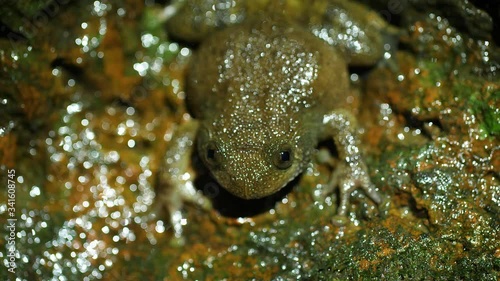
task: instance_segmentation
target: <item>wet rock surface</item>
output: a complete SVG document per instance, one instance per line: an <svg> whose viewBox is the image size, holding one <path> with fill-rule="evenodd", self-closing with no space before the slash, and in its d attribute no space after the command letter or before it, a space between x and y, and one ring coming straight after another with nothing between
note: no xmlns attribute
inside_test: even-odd
<svg viewBox="0 0 500 281"><path fill-rule="evenodd" d="M325 183L331 168L323 164L312 165L287 194L274 198L259 212L246 211L251 217L233 217L227 206L218 196L225 196L221 190L202 184L197 186L218 203L216 210L207 212L195 206L185 206L185 247L172 246L172 233L167 222L154 215L154 178L162 153L169 144L173 128L186 118L183 72L192 50L169 39L159 18L162 6L146 1L96 1L88 4L77 1L49 1L33 3L26 1L0 7L3 31L0 41L0 178L5 187L0 197L0 219L6 223L12 210L16 219L16 275L7 272L8 263L2 262L1 279L45 280L50 278L123 280L152 279L178 280L238 278L275 280L306 279L319 280L384 278L390 280L497 280L500 276L500 89L498 40L493 37L498 28L497 0L487 5L463 1L402 1L403 7L398 14L393 1L372 2L372 8L400 30L399 45L385 54L386 59L375 67L351 72L352 89L360 94L358 116L363 128L363 146L375 186L390 197L390 209L381 215L361 191L354 192L351 202L348 225L340 227L331 223L337 204L337 194L318 201L319 184ZM7 181L10 168L16 171L15 211L8 203ZM9 229L2 228L0 258L7 259ZM286 1L290 7L300 7L300 1Z"/></svg>

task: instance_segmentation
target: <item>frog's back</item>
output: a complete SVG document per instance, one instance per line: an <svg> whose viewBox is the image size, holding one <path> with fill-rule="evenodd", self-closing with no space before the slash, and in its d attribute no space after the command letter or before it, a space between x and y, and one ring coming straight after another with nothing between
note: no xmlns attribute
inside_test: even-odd
<svg viewBox="0 0 500 281"><path fill-rule="evenodd" d="M332 109L345 105L348 85L346 64L342 56L333 48L300 27L292 24L270 20L255 19L243 25L235 26L214 34L203 42L193 59L190 67L187 93L189 106L197 118L208 119L222 112L236 116L252 115L264 119L274 115L295 116L306 116L308 112L316 112L318 116Z"/></svg>

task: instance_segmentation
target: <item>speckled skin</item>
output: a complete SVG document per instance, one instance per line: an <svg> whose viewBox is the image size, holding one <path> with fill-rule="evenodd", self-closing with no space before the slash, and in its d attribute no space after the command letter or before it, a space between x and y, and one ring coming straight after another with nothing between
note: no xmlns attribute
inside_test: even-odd
<svg viewBox="0 0 500 281"><path fill-rule="evenodd" d="M348 73L344 55L303 27L279 18L258 17L241 24L227 28L210 36L203 42L192 58L188 73L187 90L187 103L194 118L178 130L175 143L170 148L165 159L166 172L160 174L160 182L166 182L186 195L178 196L179 192L161 192L171 213L178 212L182 200L193 200L206 206L206 199L183 185L188 181L183 180L188 164L188 158L195 145L199 155L213 176L222 186L235 195L247 199L263 198L278 191L305 170L319 141L328 138L334 138L341 161L337 166L326 189L340 188L339 217L345 216L351 192L360 186L375 203L381 203L381 197L369 179L367 168L362 159L356 134L355 119L349 111Z"/></svg>
<svg viewBox="0 0 500 281"><path fill-rule="evenodd" d="M182 5L173 4L167 10L173 14L166 24L169 35L184 42L197 43L202 42L216 31L244 22L263 14L273 17L280 17L280 21L288 21L297 24L336 49L341 52L351 65L372 65L378 61L384 52L384 34L396 32L375 12L363 5L352 0L243 0L232 1L210 0L185 0L176 2Z"/></svg>
<svg viewBox="0 0 500 281"><path fill-rule="evenodd" d="M319 138L325 134L322 120L324 115L345 102L348 83L345 61L326 44L298 26L278 24L274 21L264 20L230 28L214 35L203 43L193 59L189 74L188 89L188 104L197 119L202 120L198 136L198 152L217 180L232 193L246 199L260 198L276 192L301 172L308 163ZM293 158L292 165L286 169L277 168L273 160L284 146L290 146ZM207 160L206 153L208 143L214 145L219 156L216 162Z"/></svg>

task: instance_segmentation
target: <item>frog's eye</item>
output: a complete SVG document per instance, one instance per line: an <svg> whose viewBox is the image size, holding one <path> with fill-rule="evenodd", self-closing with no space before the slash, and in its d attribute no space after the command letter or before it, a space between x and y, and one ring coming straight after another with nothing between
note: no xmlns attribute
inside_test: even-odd
<svg viewBox="0 0 500 281"><path fill-rule="evenodd" d="M293 152L290 145L284 144L277 149L273 156L273 164L279 169L286 169L290 167L292 165L293 161Z"/></svg>
<svg viewBox="0 0 500 281"><path fill-rule="evenodd" d="M206 145L205 152L205 158L208 164L215 166L219 164L220 156L220 152L217 146L214 142L210 142Z"/></svg>
<svg viewBox="0 0 500 281"><path fill-rule="evenodd" d="M213 148L209 148L211 147L207 148L207 159L208 159L212 161L216 160L215 159L215 153L217 151Z"/></svg>

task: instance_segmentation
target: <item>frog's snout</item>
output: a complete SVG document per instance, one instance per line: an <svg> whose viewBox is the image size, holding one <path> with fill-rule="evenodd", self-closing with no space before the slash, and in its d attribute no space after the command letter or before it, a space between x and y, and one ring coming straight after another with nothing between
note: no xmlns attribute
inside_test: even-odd
<svg viewBox="0 0 500 281"><path fill-rule="evenodd" d="M241 150L239 149L224 158L228 161L223 164L223 168L218 170L212 170L213 175L224 188L234 195L244 199L256 199L264 197L274 193L283 187L283 175L274 169L272 165L261 149Z"/></svg>
<svg viewBox="0 0 500 281"><path fill-rule="evenodd" d="M272 194L280 189L272 188L268 188L267 183L260 182L246 183L237 182L237 180L232 180L230 185L226 186L227 190L234 195L244 199L258 199Z"/></svg>

